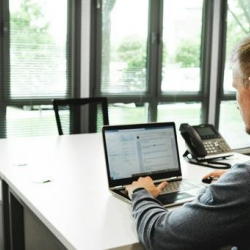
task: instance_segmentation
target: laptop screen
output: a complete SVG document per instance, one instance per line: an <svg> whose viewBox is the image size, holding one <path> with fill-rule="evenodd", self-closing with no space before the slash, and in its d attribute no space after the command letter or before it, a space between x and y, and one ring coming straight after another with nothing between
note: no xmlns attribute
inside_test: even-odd
<svg viewBox="0 0 250 250"><path fill-rule="evenodd" d="M107 167L110 182L119 183L119 180L127 180L129 182L142 176L150 176L155 179L173 177L172 174L180 174L180 167L176 135L174 123L148 123L146 124L116 126L108 126L103 128L103 132Z"/></svg>

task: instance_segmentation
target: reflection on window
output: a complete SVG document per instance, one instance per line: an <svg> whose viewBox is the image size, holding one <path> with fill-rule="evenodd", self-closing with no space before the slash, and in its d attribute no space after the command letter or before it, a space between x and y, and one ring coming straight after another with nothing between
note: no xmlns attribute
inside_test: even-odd
<svg viewBox="0 0 250 250"><path fill-rule="evenodd" d="M200 91L200 68L201 48L202 14L203 0L188 0L184 1L180 0L169 0L164 2L164 10L163 33L163 55L162 78L161 90L164 92L169 91Z"/></svg>
<svg viewBox="0 0 250 250"><path fill-rule="evenodd" d="M138 123L142 123L147 122L148 118L148 105L147 103L140 105L142 104L129 103L131 104L116 103L114 104L109 105L109 120L110 124L123 124Z"/></svg>
<svg viewBox="0 0 250 250"><path fill-rule="evenodd" d="M237 104L236 101L225 101L221 103L220 109L220 113L219 130L222 135L228 143L232 149L250 147L250 137L245 131L245 126L239 111L237 108Z"/></svg>
<svg viewBox="0 0 250 250"><path fill-rule="evenodd" d="M146 69L147 47L148 23L148 0L103 0L102 47L101 91L105 93L145 92L147 88L146 83Z"/></svg>
<svg viewBox="0 0 250 250"><path fill-rule="evenodd" d="M159 104L157 110L157 121L160 122L169 122L174 121L176 124L176 128L178 129L181 123L188 123L191 125L197 125L201 123L201 104L199 103L189 103L191 104L185 103L177 103L173 104Z"/></svg>

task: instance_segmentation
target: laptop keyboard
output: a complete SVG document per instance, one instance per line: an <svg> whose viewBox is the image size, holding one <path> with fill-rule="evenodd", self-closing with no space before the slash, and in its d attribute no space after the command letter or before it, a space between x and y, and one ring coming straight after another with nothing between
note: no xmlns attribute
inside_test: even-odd
<svg viewBox="0 0 250 250"><path fill-rule="evenodd" d="M200 188L201 186L201 185L187 181L182 180L180 181L176 181L168 182L168 186L164 189L163 190L161 194L165 194L170 193L181 191L185 191L193 189Z"/></svg>

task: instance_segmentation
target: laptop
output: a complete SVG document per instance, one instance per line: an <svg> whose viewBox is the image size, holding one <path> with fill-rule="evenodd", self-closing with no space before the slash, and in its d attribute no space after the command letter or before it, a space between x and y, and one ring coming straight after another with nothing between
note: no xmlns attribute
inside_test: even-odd
<svg viewBox="0 0 250 250"><path fill-rule="evenodd" d="M156 198L166 207L177 205L193 200L197 195L198 191L202 185L202 182L195 182L182 178L175 124L174 122L159 122L155 123L136 124L122 125L110 125L102 127L102 132L104 147L109 190L115 195L124 200L131 203L124 186L132 183L140 177L150 176L154 181L156 185L165 180L169 183L166 191Z"/></svg>

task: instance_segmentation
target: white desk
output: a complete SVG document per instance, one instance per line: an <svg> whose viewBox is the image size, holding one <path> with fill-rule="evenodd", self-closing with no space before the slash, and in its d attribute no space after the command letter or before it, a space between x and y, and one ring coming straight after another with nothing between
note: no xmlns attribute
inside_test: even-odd
<svg viewBox="0 0 250 250"><path fill-rule="evenodd" d="M3 192L10 191L21 205L37 217L60 243L56 249L91 249L103 249L116 248L121 246L132 245L138 242L135 226L131 213L131 206L110 194L108 188L101 134L86 134L80 135L11 139L0 139L0 176L3 181ZM181 157L183 176L192 179L199 179L211 169L187 164ZM246 156L235 155L233 161L243 161L250 158ZM39 183L42 177L53 181L45 183ZM15 238L18 231L11 235ZM13 249L23 249L14 246ZM9 237L5 235L5 242ZM9 246L7 241L4 246Z"/></svg>

